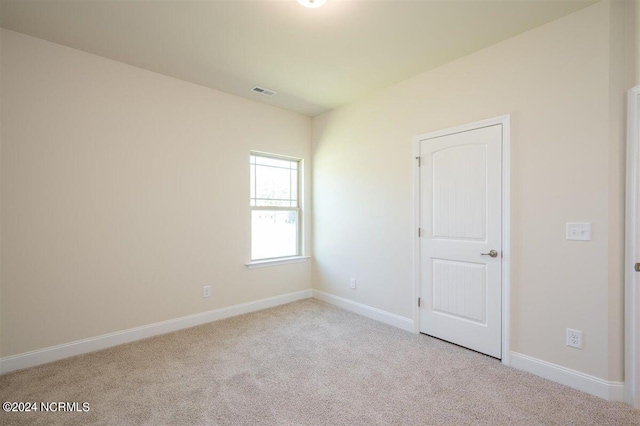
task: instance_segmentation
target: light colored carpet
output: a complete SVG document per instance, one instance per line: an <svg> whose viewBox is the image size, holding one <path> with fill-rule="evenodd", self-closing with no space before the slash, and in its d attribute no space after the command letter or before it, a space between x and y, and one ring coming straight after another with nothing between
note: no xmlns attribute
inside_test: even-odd
<svg viewBox="0 0 640 426"><path fill-rule="evenodd" d="M279 307L237 317L1 376L0 393L2 401L86 401L91 404L89 413L0 413L0 423L10 425L68 424L73 425L125 425L129 424L164 425L516 425L640 425L640 412L620 403L612 403L502 365L496 360L426 336L412 334L345 311L312 299L308 299Z"/></svg>

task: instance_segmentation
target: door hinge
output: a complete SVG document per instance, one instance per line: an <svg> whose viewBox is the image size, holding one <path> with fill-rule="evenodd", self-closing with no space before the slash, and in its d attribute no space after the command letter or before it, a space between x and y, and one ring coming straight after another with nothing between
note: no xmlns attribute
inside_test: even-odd
<svg viewBox="0 0 640 426"><path fill-rule="evenodd" d="M418 228L418 237L421 237L422 236L422 232L421 228Z"/></svg>
<svg viewBox="0 0 640 426"><path fill-rule="evenodd" d="M421 305L421 298L418 298L418 307L422 306Z"/></svg>
<svg viewBox="0 0 640 426"><path fill-rule="evenodd" d="M420 156L416 156L418 157L414 157L418 160L418 167L421 167L421 158Z"/></svg>
<svg viewBox="0 0 640 426"><path fill-rule="evenodd" d="M635 271L640 272L640 263L635 263L634 267Z"/></svg>

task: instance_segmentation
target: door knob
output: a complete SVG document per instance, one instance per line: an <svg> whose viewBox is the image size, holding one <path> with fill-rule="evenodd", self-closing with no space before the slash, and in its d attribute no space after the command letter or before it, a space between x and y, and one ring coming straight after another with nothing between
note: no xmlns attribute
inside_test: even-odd
<svg viewBox="0 0 640 426"><path fill-rule="evenodd" d="M490 250L489 253L481 253L482 256L489 256L493 258L497 257L498 256L498 252L495 250Z"/></svg>

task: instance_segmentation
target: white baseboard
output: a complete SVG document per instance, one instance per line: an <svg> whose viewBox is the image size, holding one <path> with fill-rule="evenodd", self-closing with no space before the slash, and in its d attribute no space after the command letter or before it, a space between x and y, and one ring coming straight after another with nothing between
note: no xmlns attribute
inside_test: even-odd
<svg viewBox="0 0 640 426"><path fill-rule="evenodd" d="M22 369L50 362L115 346L122 344L203 324L288 303L312 297L312 290L309 289L227 307L160 322L63 344L7 357L0 359L0 374Z"/></svg>
<svg viewBox="0 0 640 426"><path fill-rule="evenodd" d="M317 299L369 318L397 327L410 332L414 332L414 323L412 319L404 317L391 313L341 297L317 290L312 290L313 297Z"/></svg>
<svg viewBox="0 0 640 426"><path fill-rule="evenodd" d="M625 402L625 387L623 382L616 382L608 381L577 371L538 359L512 351L511 352L510 366L518 369L523 370L547 379L602 398L607 400L614 401Z"/></svg>

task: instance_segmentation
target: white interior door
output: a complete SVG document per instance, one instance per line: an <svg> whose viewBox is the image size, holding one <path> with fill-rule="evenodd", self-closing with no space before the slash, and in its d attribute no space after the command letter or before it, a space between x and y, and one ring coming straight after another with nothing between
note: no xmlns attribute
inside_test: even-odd
<svg viewBox="0 0 640 426"><path fill-rule="evenodd" d="M627 402L636 408L640 408L640 293L639 287L640 263L640 85L628 91L628 118L626 210L625 283L625 382L627 394Z"/></svg>
<svg viewBox="0 0 640 426"><path fill-rule="evenodd" d="M640 393L639 391L640 385L640 291L638 288L638 272L636 272L636 276L633 284L634 288L629 296L631 305L629 309L632 316L631 320L632 324L628 326L629 330L634 335L630 337L629 345L633 345L632 354L627 354L634 366L629 366L629 375L633 374L635 377L629 379L633 384L632 400L630 402L635 408L640 408ZM632 91L632 101L635 107L632 111L633 119L630 118L629 126L632 126L631 136L635 138L636 142L636 146L640 144L640 85ZM640 258L637 257L640 252L640 231L637 224L640 223L640 210L638 207L638 201L640 193L640 176L638 176L640 157L636 155L636 184L635 188L636 192L635 246L635 253L636 257L635 262L640 262Z"/></svg>
<svg viewBox="0 0 640 426"><path fill-rule="evenodd" d="M419 182L420 190L420 332L478 351L497 358L502 358L502 286L501 277L502 247L501 243L502 209L502 124L419 140L421 166Z"/></svg>

